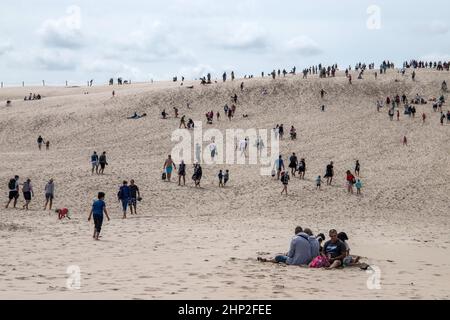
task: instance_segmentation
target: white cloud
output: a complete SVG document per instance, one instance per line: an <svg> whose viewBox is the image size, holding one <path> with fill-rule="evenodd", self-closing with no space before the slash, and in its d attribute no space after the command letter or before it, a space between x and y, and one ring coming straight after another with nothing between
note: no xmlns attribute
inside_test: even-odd
<svg viewBox="0 0 450 320"><path fill-rule="evenodd" d="M74 70L77 68L79 61L79 56L75 54L71 51L66 49L54 49L52 50L44 49L35 54L34 62L36 63L39 68L52 71L69 70Z"/></svg>
<svg viewBox="0 0 450 320"><path fill-rule="evenodd" d="M167 60L174 60L188 62L194 61L193 54L181 47L171 35L173 31L168 26L156 20L152 25L144 29L136 30L132 32L122 39L114 42L105 52L105 58L123 60L123 59L146 63Z"/></svg>
<svg viewBox="0 0 450 320"><path fill-rule="evenodd" d="M81 9L77 6L71 6L67 8L65 16L55 19L51 19L45 20L38 32L42 39L45 45L52 47L69 48L78 48L84 45L84 40L81 28L82 24Z"/></svg>
<svg viewBox="0 0 450 320"><path fill-rule="evenodd" d="M13 48L10 42L8 41L4 41L6 42L0 42L0 56L4 55L10 52L12 49Z"/></svg>
<svg viewBox="0 0 450 320"><path fill-rule="evenodd" d="M125 79L140 79L144 80L150 77L146 75L140 69L134 66L115 60L107 59L100 59L93 59L91 62L91 59L83 61L81 65L81 69L88 74L92 73L105 74L111 77L122 77Z"/></svg>
<svg viewBox="0 0 450 320"><path fill-rule="evenodd" d="M441 20L434 20L430 22L425 22L416 24L413 28L413 30L417 36L417 34L429 36L438 36L447 34L450 30L450 29L449 25L445 22Z"/></svg>
<svg viewBox="0 0 450 320"><path fill-rule="evenodd" d="M186 77L186 79L190 79L199 78L205 76L209 73L214 74L215 71L211 66L203 64L197 64L199 65L184 67L179 70L178 74Z"/></svg>
<svg viewBox="0 0 450 320"><path fill-rule="evenodd" d="M285 46L286 50L289 52L303 56L313 56L318 55L322 53L322 51L318 44L313 40L310 38L306 36L298 36L288 41Z"/></svg>
<svg viewBox="0 0 450 320"><path fill-rule="evenodd" d="M449 31L449 27L447 23L442 21L433 21L429 24L428 29L429 31L434 34L440 35L447 34Z"/></svg>
<svg viewBox="0 0 450 320"><path fill-rule="evenodd" d="M235 27L231 28L227 28L228 32L215 37L216 39L216 43L221 47L226 49L239 50L260 50L267 49L270 45L269 36L265 29L259 25L255 23L243 23L236 29Z"/></svg>

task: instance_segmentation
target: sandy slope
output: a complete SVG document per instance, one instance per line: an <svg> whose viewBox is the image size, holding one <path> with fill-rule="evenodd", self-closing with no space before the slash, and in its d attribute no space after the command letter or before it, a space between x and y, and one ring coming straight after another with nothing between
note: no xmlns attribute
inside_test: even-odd
<svg viewBox="0 0 450 320"><path fill-rule="evenodd" d="M144 299L157 298L181 299L202 298L266 298L397 299L450 298L449 173L450 125L441 126L430 104L418 107L416 120L403 115L400 122L390 122L386 110L376 113L375 101L396 94L439 96L440 83L450 74L420 70L415 83L393 71L375 81L371 75L349 87L343 75L333 79L303 79L299 76L274 80L245 80L245 92L240 94L238 81L204 87L188 82L182 87L173 83L135 84L116 89L117 97L111 98L112 87L94 87L85 95L86 88L3 88L0 92L0 101L13 99L13 107L0 106L0 176L2 195L6 199L8 179L15 174L33 179L36 195L29 212L0 208L0 298L128 298ZM188 168L188 186L183 188L161 181L160 176L164 159L174 145L170 140L172 131L178 127L177 119L160 120L159 115L164 108L172 115L172 106L179 106L181 114L203 121L206 110L222 111L222 118L213 128L273 128L276 123L283 123L286 130L293 124L298 130L299 140L281 142L281 149L286 158L292 151L307 159L307 181L291 180L288 197L280 197L281 185L267 177L259 176L259 166L204 166L203 189L193 189L190 177L192 169ZM286 252L295 225L312 228L316 232L327 232L331 227L348 232L353 253L362 255L381 270L381 290L368 290L366 283L371 274L358 270L329 271L259 264L255 256ZM141 215L123 221L116 193L121 180L132 178L140 186L144 199L140 206ZM96 243L91 240L92 225L86 221L91 202L98 191L105 191L112 220L104 225L103 241ZM57 221L55 214L42 211L44 184L51 176L56 180L56 206L67 206L72 212L73 220ZM361 160L364 188L362 197L349 196L344 187L345 171L353 168L355 159ZM91 176L89 158L93 150L108 152L110 165L105 176ZM331 159L335 162L336 180L334 185L315 192L313 181ZM78 264L82 273L80 290L71 291L66 288L66 268ZM223 116L223 106L234 92L239 94L238 117L230 123ZM220 168L231 169L231 180L227 189L218 189L215 176ZM36 140L39 134L52 142L51 151L38 152ZM39 93L45 97L42 101L24 102L22 97L30 92ZM148 113L148 118L135 121L125 119L135 111ZM319 112L321 87L327 91L325 113ZM427 123L422 126L420 114L425 111L428 116ZM401 140L406 133L410 146L402 147ZM241 118L242 113L249 113L249 119ZM265 87L269 94L265 96L260 93ZM192 91L185 87L192 84L196 85ZM192 110L185 107L189 100Z"/></svg>

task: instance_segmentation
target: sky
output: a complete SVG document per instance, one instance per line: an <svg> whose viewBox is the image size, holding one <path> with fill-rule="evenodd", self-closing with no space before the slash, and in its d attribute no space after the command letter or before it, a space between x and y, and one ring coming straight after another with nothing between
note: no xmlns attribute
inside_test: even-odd
<svg viewBox="0 0 450 320"><path fill-rule="evenodd" d="M338 64L343 68L358 61L378 64L387 58L399 64L408 59L450 60L450 0L411 1L407 0L231 0L224 1L202 0L70 0L0 0L0 80L6 85L37 84L44 80L49 84L62 85L67 81L71 84L83 84L93 78L95 84L104 84L112 77L122 77L133 81L168 80L176 75L194 79L211 72L214 78L219 78L223 72L234 70L237 77L285 68L289 71L295 65L298 70L314 64Z"/></svg>

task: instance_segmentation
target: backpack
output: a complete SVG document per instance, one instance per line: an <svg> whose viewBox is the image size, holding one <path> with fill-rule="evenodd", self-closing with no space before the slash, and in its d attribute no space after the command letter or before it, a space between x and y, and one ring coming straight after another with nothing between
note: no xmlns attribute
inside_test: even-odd
<svg viewBox="0 0 450 320"><path fill-rule="evenodd" d="M8 184L9 190L15 190L16 186L16 180L14 179L10 179L9 183Z"/></svg>
<svg viewBox="0 0 450 320"><path fill-rule="evenodd" d="M327 258L321 255L320 255L315 258L314 258L310 264L310 268L318 268L329 267L330 265L330 264Z"/></svg>

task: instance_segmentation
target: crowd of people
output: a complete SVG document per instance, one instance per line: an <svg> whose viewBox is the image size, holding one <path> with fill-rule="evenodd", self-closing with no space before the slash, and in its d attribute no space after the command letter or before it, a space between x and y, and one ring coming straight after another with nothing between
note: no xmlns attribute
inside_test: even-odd
<svg viewBox="0 0 450 320"><path fill-rule="evenodd" d="M297 173L300 180L304 180L306 171L306 162L305 158L298 158L296 154L294 152L289 158L289 163L288 168L285 167L285 163L282 155L279 155L278 159L274 163L272 171L272 178L281 181L283 188L281 192L281 196L284 192L288 196L288 191L287 189L290 179L290 174L294 177L295 177ZM360 176L360 172L361 166L359 160L356 160L355 164L354 173L349 170L346 171L346 187L349 194L354 194L355 189L356 187L356 195L362 195L361 190L363 185ZM334 166L334 162L332 161L325 167L325 173L323 176L326 180L326 185L328 186L332 185L333 179L335 175ZM322 179L322 175L318 175L314 181L315 183L316 190L321 190L322 183L324 182ZM291 170L289 175L289 168Z"/></svg>
<svg viewBox="0 0 450 320"><path fill-rule="evenodd" d="M388 96L385 100L381 99L377 100L376 105L378 113L385 106L387 107L389 119L393 122L395 115L397 121L400 121L401 110L401 106L403 106L403 114L411 118L415 118L417 111L415 105L425 105L431 102L432 106L433 112L440 112L439 120L441 125L444 125L444 121L450 124L450 109L444 114L443 107L446 101L443 93L439 98L432 97L428 100L417 93L413 98L408 98L406 94L403 94L401 97L399 94L393 95L393 97ZM441 91L446 92L447 88L447 84L444 80L441 86ZM422 123L425 123L427 116L424 111L422 114Z"/></svg>
<svg viewBox="0 0 450 320"><path fill-rule="evenodd" d="M412 60L410 61L406 61L402 64L404 68L425 69L434 69L438 71L449 71L450 65L450 61L443 61L445 62L439 61L430 61L416 60Z"/></svg>
<svg viewBox="0 0 450 320"><path fill-rule="evenodd" d="M349 256L349 249L345 242L347 237L344 232L339 234L333 229L329 234L331 239L322 247L319 242L326 240L324 236L314 237L310 229L297 228L295 238L291 244L291 249L287 255L275 257L274 262L283 262L288 264L327 265L332 268L359 263L357 258ZM306 172L306 160L293 153L290 157L288 169L284 165L284 161L282 155L275 161L272 176L281 182L283 186L281 193L287 195L290 176L297 176L304 181ZM9 190L7 208L11 205L16 208L21 188L24 200L23 209L29 211L30 204L35 195L31 179L26 179L23 183L19 183L19 177L15 176L8 183ZM122 207L123 219L127 217L128 207L132 215L137 214L137 203L142 200L139 189L132 179L129 185L127 180L122 182L117 195ZM416 113L415 105L428 103L425 99L418 94L410 100L404 93L400 98L398 94L392 97L387 97L385 102L392 121L396 111L398 121L400 117L399 105L403 104L405 114L414 118ZM89 220L93 217L95 226L93 238L98 240L102 225L104 215L109 219L106 207L104 192L99 192L97 198L92 205ZM186 185L187 167L183 160L177 167L169 154L163 165L163 177L165 181L171 182L173 172L177 170L178 178L178 186ZM356 160L354 172L347 170L345 178L347 192L352 195L356 187L356 195L361 195L362 183L360 176L360 162ZM320 64L303 69L303 77L310 75L317 75L321 78L334 77L339 69L337 64L326 66ZM107 165L106 152L99 155L95 151L91 156L91 174L103 175ZM404 68L433 68L439 70L448 70L450 63L413 61L404 63ZM328 186L332 185L334 176L334 163L330 162L326 167L324 176L318 175L314 181L316 189L320 190L323 182ZM43 194L45 198L44 210L52 210L55 188L54 182L51 178L45 185ZM443 93L438 99L431 99L434 112L441 111L440 119L442 126L446 118L450 123L450 110L445 114L442 108L445 103L445 98ZM231 97L231 102L227 102L223 108L224 114L231 121L235 116L239 99L238 94L234 93ZM195 187L200 189L203 172L199 154L196 150L197 161L193 166L192 179ZM285 69L274 70L268 73L262 72L261 77L269 76L273 78L296 74L296 66L289 72ZM225 188L230 178L230 169L220 169L217 175L219 188ZM355 65L354 70L360 73L357 78L361 79L367 69L372 70L376 68L374 63L367 64L359 62ZM194 122L190 117L187 122L184 114L180 120L179 128L194 129ZM213 124L214 115L219 122L222 113L211 110L206 113L207 123ZM277 124L273 130L276 137L283 141L284 133L284 124ZM386 73L386 70L394 68L394 63L384 60L380 67L380 74ZM48 151L51 143L39 136L37 140L39 151L45 143ZM57 208L58 218L69 217L67 208ZM306 243L318 250L308 256L301 253L306 251ZM250 142L246 139L240 142L240 149L245 153ZM297 131L292 124L289 134L292 140L297 140ZM23 100L41 100L41 94L31 94ZM350 84L352 84L351 65L344 72ZM206 77L201 78L202 84L212 84L211 76L209 72ZM212 160L217 154L217 148L211 148L211 143L210 148ZM135 112L129 119L139 119L147 114L139 115ZM377 105L378 112L384 105L384 101L378 100ZM442 93L447 92L447 85L445 81L441 85ZM226 71L222 75L222 82L228 81L228 75ZM327 93L323 88L319 94L323 100ZM165 109L161 113L163 119L167 119L168 114ZM179 116L179 109L174 106L175 119ZM240 91L244 92L244 82L240 82ZM234 70L231 74L231 81L235 80ZM404 145L408 145L406 135L403 140ZM268 95L267 89L263 89L262 94ZM257 141L259 151L262 147L262 139L261 144ZM118 83L123 85L122 79L118 78ZM422 117L424 123L426 118L425 112ZM416 74L414 70L412 76L414 81ZM315 242L312 237L318 241L319 247ZM191 109L189 102L186 109ZM325 111L324 104L321 111ZM110 85L114 82L111 78ZM244 118L249 116L244 113ZM111 95L115 96L115 90ZM244 78L254 78L250 76Z"/></svg>

